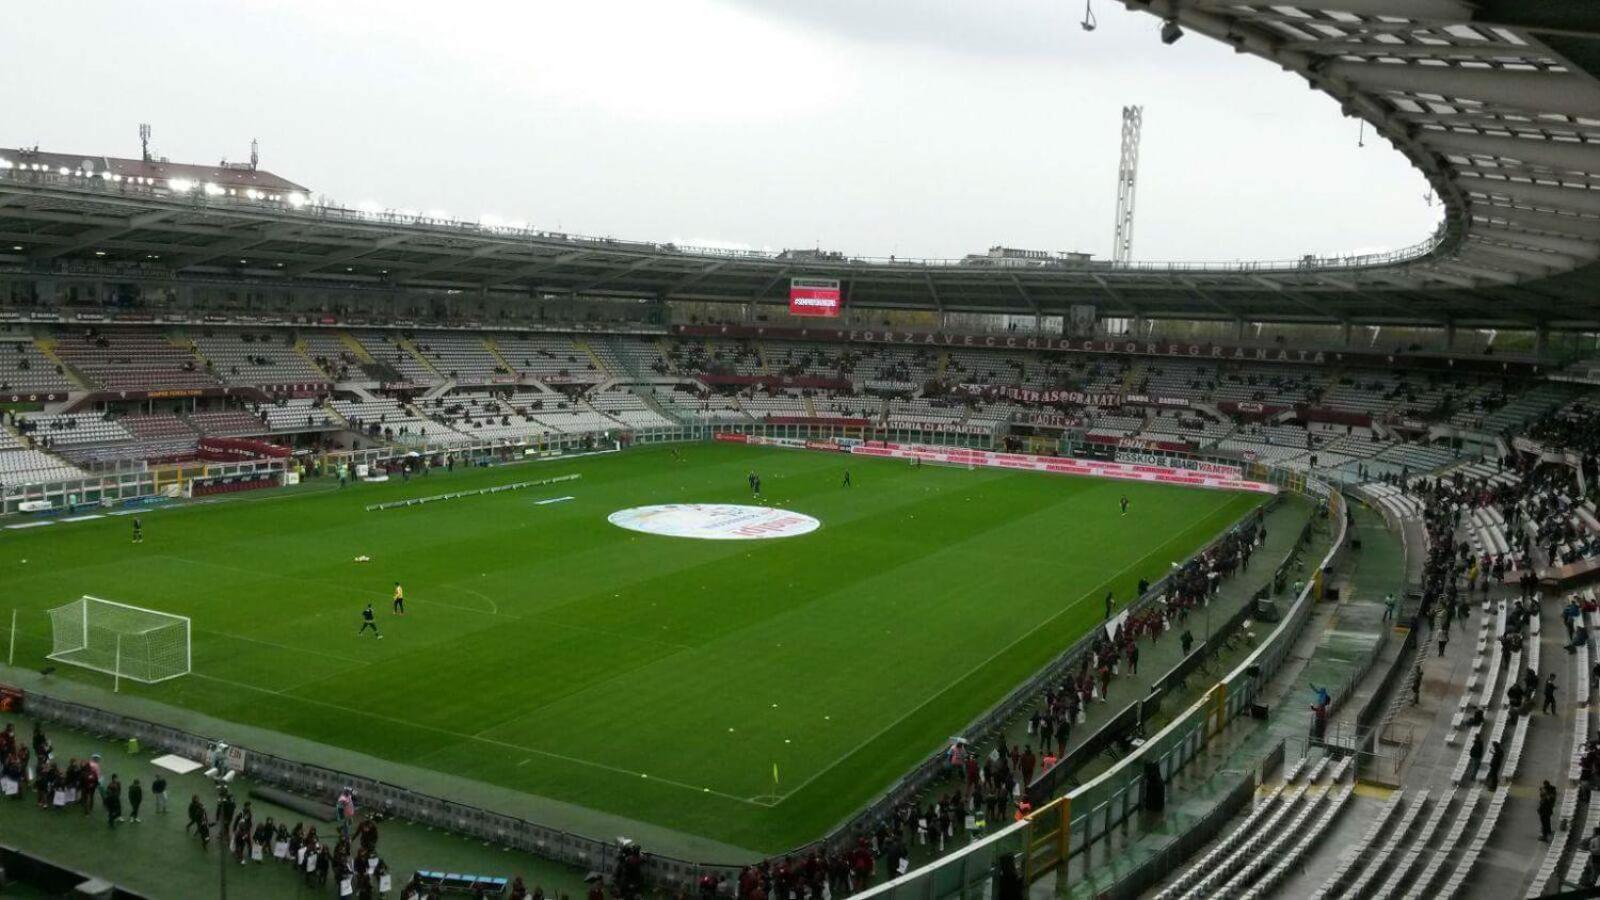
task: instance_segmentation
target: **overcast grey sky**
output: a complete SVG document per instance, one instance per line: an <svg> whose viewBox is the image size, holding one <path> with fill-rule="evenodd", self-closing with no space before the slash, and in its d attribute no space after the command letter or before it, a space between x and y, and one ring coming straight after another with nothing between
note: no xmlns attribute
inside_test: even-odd
<svg viewBox="0 0 1600 900"><path fill-rule="evenodd" d="M134 4L112 0L52 0L27 5L26 22L0 30L8 82L0 108L0 146L31 145L75 154L137 155L137 123L153 123L155 149L177 161L245 159L252 136L261 139L263 166L345 203L495 217L576 233L773 249L816 246L861 255L956 257L994 244L1110 255L1121 105L1145 106L1135 256L1142 259L1281 258L1395 248L1424 239L1441 212L1423 203L1427 185L1385 141L1357 148L1358 125L1296 77L1195 34L1164 48L1155 18L1095 0L1099 30L1081 31L1083 0L524 0L517 2L390 0L171 0Z"/></svg>

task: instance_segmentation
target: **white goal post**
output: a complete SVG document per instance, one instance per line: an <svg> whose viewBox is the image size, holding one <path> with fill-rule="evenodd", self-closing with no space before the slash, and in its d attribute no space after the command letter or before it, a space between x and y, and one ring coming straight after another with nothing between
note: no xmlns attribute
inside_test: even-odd
<svg viewBox="0 0 1600 900"><path fill-rule="evenodd" d="M191 661L190 618L85 595L80 600L49 610L52 624L52 651L47 658L61 662L148 684L172 679L189 673Z"/></svg>

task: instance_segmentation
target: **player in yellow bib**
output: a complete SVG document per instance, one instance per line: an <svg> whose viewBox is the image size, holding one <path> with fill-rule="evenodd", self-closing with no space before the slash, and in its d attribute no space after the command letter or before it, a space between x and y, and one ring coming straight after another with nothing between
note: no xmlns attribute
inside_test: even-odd
<svg viewBox="0 0 1600 900"><path fill-rule="evenodd" d="M393 601L393 614L398 615L404 615L404 595L402 585L397 581L394 586Z"/></svg>

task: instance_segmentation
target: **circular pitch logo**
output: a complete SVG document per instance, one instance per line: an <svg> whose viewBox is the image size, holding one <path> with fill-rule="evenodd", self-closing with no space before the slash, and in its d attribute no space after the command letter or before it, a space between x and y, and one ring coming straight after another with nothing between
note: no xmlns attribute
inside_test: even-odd
<svg viewBox="0 0 1600 900"><path fill-rule="evenodd" d="M629 508L612 513L607 519L611 524L634 531L665 536L713 540L750 540L793 537L809 533L819 528L821 523L814 517L786 510L765 507L722 504L669 504Z"/></svg>

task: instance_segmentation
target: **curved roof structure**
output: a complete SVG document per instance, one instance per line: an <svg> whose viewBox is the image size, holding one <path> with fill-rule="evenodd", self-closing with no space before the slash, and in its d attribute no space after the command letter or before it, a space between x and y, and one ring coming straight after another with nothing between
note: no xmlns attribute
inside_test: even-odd
<svg viewBox="0 0 1600 900"><path fill-rule="evenodd" d="M1364 117L1426 175L1447 209L1443 228L1417 246L1385 255L1233 264L1112 263L1051 260L1018 265L968 260L863 259L830 253L747 253L567 235L314 205L298 192L287 195L25 164L17 151L0 150L0 278L184 281L598 296L783 303L787 278L839 277L852 307L1059 315L1074 305L1095 305L1103 316L1552 328L1600 328L1600 40L1600 8L1585 0L1317 0L1313 6L1251 0L1121 0L1126 6L1273 62L1339 100L1346 114ZM1152 35L1152 61L1164 51Z"/></svg>
<svg viewBox="0 0 1600 900"><path fill-rule="evenodd" d="M1205 0L1123 0L1124 4L1271 61L1339 100L1346 114L1363 117L1420 169L1448 209L1442 241L1431 254L1393 273L1451 302L1447 316L1472 319L1475 301L1490 302L1508 317L1550 326L1594 321L1595 261L1600 252L1600 88L1600 7L1574 0L1531 3L1514 0L1317 0L1307 3Z"/></svg>

